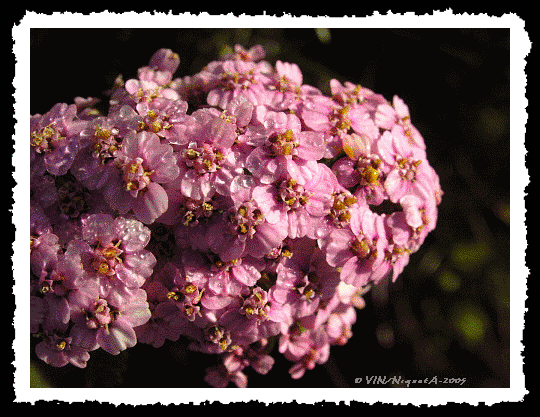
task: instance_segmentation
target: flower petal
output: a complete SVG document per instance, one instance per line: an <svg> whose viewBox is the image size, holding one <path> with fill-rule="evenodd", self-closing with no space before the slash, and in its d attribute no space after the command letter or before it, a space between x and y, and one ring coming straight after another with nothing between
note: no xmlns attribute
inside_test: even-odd
<svg viewBox="0 0 540 417"><path fill-rule="evenodd" d="M132 203L134 213L139 221L146 224L151 224L168 209L168 196L164 189L159 184L151 182L147 186L147 191L143 193L139 194L138 198L134 199Z"/></svg>

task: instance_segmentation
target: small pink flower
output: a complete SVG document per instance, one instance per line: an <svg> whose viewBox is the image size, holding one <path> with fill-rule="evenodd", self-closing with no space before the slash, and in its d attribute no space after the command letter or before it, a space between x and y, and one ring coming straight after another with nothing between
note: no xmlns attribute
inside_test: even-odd
<svg viewBox="0 0 540 417"><path fill-rule="evenodd" d="M78 153L70 170L77 180L86 186L90 190L100 189L109 180L113 167L111 166L121 147L123 138L129 133L136 130L140 119L136 112L130 106L124 106L119 108L116 112L111 113L108 117L99 116L89 121L87 126L80 134L81 139L80 141L81 149Z"/></svg>
<svg viewBox="0 0 540 417"><path fill-rule="evenodd" d="M384 97L363 86L346 81L344 84L333 78L330 83L332 98L342 106L354 106L359 105L363 107L371 113L374 113L380 104L386 103Z"/></svg>
<svg viewBox="0 0 540 417"><path fill-rule="evenodd" d="M376 125L381 128L387 130L392 130L396 125L399 126L407 138L410 145L425 149L425 145L424 140L418 131L411 122L411 119L408 106L398 96L394 96L393 101L393 105L387 102L379 104L376 111L374 120Z"/></svg>
<svg viewBox="0 0 540 417"><path fill-rule="evenodd" d="M146 297L146 292L141 289L135 289L125 296L121 302L112 303L106 298L93 298L79 292L72 293L69 300L72 311L72 316L75 324L70 333L73 343L89 351L95 350L100 347L109 353L115 355L126 349L135 345L137 341L136 334L133 328L146 323L150 319L151 315Z"/></svg>
<svg viewBox="0 0 540 417"><path fill-rule="evenodd" d="M143 287L147 294L149 306L152 315L148 322L134 328L139 342L150 344L157 348L162 346L166 340L174 341L178 340L182 332L187 326L189 321L181 314L178 305L178 300L184 296L174 285L171 279L171 275L178 271L168 262L157 274L154 274L152 281L147 281Z"/></svg>
<svg viewBox="0 0 540 417"><path fill-rule="evenodd" d="M139 131L147 131L157 134L160 138L164 138L170 143L176 145L183 145L187 143L186 132L194 123L194 120L186 114L188 107L187 102L180 100L174 100L160 97L148 102L144 101L137 104L136 108L139 118L137 129Z"/></svg>
<svg viewBox="0 0 540 417"><path fill-rule="evenodd" d="M268 64L264 61L257 63L251 61L235 60L227 60L225 61L216 61L212 62L201 72L207 79L208 88L207 103L212 106L218 107L222 109L226 109L229 103L240 94L244 95L255 105L264 104L265 96L265 89L264 85L270 81Z"/></svg>
<svg viewBox="0 0 540 417"><path fill-rule="evenodd" d="M293 178L288 178L270 185L261 185L254 188L253 197L267 214L267 218L279 218L286 215L288 225L288 237L293 238L308 236L314 239L322 236L327 230L325 217L329 212L332 202L331 194L333 190L331 182L325 180L322 169L319 164L314 167L318 170L312 173L311 178L305 185L301 185Z"/></svg>
<svg viewBox="0 0 540 417"><path fill-rule="evenodd" d="M395 281L401 273L409 261L410 254L415 251L413 240L413 229L408 225L406 220L408 208L404 205L406 211L393 213L385 218L385 225L387 236L391 237L385 250L385 258L384 262L387 266L388 270L392 270L392 281Z"/></svg>
<svg viewBox="0 0 540 417"><path fill-rule="evenodd" d="M312 176L317 161L323 157L325 148L324 137L316 132L302 130L300 119L295 115L282 112L267 112L264 119L265 135L255 136L246 143L255 147L246 160L246 168L256 177L266 184L292 177L301 184L305 184Z"/></svg>
<svg viewBox="0 0 540 417"><path fill-rule="evenodd" d="M30 144L31 148L30 159L32 165L36 164L38 160L43 160L45 169L52 175L62 175L66 173L71 166L80 147L79 140L79 133L85 128L87 121L77 119L77 107L75 104L69 105L62 103L58 103L53 108L43 115L38 114L30 117Z"/></svg>
<svg viewBox="0 0 540 417"><path fill-rule="evenodd" d="M231 182L231 194L235 205L224 213L221 221L212 226L209 232L212 238L210 249L219 255L222 261L227 262L240 258L248 254L256 258L261 258L281 244L287 233L286 224L287 220L284 216L278 219L273 218L267 219L267 213L257 203L253 198L253 190L257 184L252 176L239 175Z"/></svg>
<svg viewBox="0 0 540 417"><path fill-rule="evenodd" d="M333 230L328 236L318 240L321 248L326 254L327 260L330 265L341 269L340 276L345 283L358 287L366 285L372 281L377 282L384 277L387 271L383 265L385 247L388 246L382 217L375 214L365 207L351 219L350 227Z"/></svg>
<svg viewBox="0 0 540 417"><path fill-rule="evenodd" d="M161 97L174 100L179 100L180 98L177 92L172 89L163 86L154 81L134 79L126 80L125 89L129 96L134 103L146 102L150 102L155 99Z"/></svg>
<svg viewBox="0 0 540 417"><path fill-rule="evenodd" d="M178 190L186 197L196 200L209 200L216 192L222 195L228 195L231 182L234 176L243 173L244 157L241 150L236 149L235 142L237 137L236 130L236 120L234 116L219 112L214 109L202 109L192 113L195 123L187 136L187 141L185 145L177 148L176 154L178 161L179 174L175 181L169 183L168 188ZM240 110L233 106L233 112L239 111L238 115L242 118L247 117L243 110L249 111L248 109Z"/></svg>
<svg viewBox="0 0 540 417"><path fill-rule="evenodd" d="M292 256L283 260L276 268L277 275L275 284L270 290L271 297L277 302L288 307L290 311L290 317L294 319L309 316L322 309L320 305L328 303L334 294L339 281L339 275L335 273L334 269L327 264L324 253L317 246L315 240L307 238L293 240L287 248L292 252Z"/></svg>
<svg viewBox="0 0 540 417"><path fill-rule="evenodd" d="M337 307L330 316L326 325L326 329L329 339L329 344L344 346L352 336L352 326L356 321L356 312L354 306L349 306L341 305L338 309Z"/></svg>
<svg viewBox="0 0 540 417"><path fill-rule="evenodd" d="M62 335L54 332L46 334L43 341L36 345L35 351L38 358L50 365L56 367L62 367L70 363L79 368L85 368L90 357L88 350L72 344L72 337Z"/></svg>
<svg viewBox="0 0 540 417"><path fill-rule="evenodd" d="M219 365L206 369L206 373L204 379L210 386L217 388L225 388L231 381L239 388L243 388L247 387L247 377L242 371L238 369L233 371L229 370L226 366L222 365Z"/></svg>
<svg viewBox="0 0 540 417"><path fill-rule="evenodd" d="M412 147L398 126L395 126L391 132L385 132L381 137L377 144L378 152L384 162L390 167L386 176L384 187L392 202L398 202L398 200L407 194L414 193L421 189L431 189L431 184L430 171L428 171L425 151L417 147Z"/></svg>
<svg viewBox="0 0 540 417"><path fill-rule="evenodd" d="M234 52L231 54L226 54L221 57L221 60L231 60L254 61L258 61L264 59L266 55L266 51L264 50L263 46L259 45L255 45L248 49L244 48L242 45L236 44L234 47Z"/></svg>
<svg viewBox="0 0 540 417"><path fill-rule="evenodd" d="M107 214L97 214L88 216L82 220L82 238L70 241L66 248L65 257L72 260L75 265L79 265L84 269L70 280L75 280L75 285L79 286L83 283L89 281L98 284L100 296L107 297L117 303L131 289L140 288L151 274L156 263L156 258L151 252L145 249L150 239L150 230L139 221L120 217L114 218Z"/></svg>
<svg viewBox="0 0 540 417"><path fill-rule="evenodd" d="M303 76L298 65L278 60L275 67L275 71L272 78L272 82L267 85L268 95L265 103L268 107L277 111L283 111L287 109L292 110L296 110L307 96L321 94L320 90L307 84L303 84Z"/></svg>
<svg viewBox="0 0 540 417"><path fill-rule="evenodd" d="M309 338L304 342L306 345L306 352L300 357L296 359L294 357L290 357L290 353L286 351L282 352L289 360L297 362L289 369L289 373L293 379L299 379L304 375L307 370L312 370L318 364L325 364L330 355L330 346L324 333L322 328L316 332L309 332L306 336Z"/></svg>
<svg viewBox="0 0 540 417"><path fill-rule="evenodd" d="M180 60L179 56L171 50L166 48L161 48L152 56L149 62L149 65L138 69L138 77L140 80L153 81L160 85L164 86L171 81L173 75L179 66Z"/></svg>
<svg viewBox="0 0 540 417"><path fill-rule="evenodd" d="M151 224L168 209L168 196L161 184L168 183L176 179L179 173L172 147L168 144L161 144L156 134L143 131L139 133L130 132L123 140L121 149L117 154L115 160L118 169L111 178L104 190L104 197L111 208L123 215L132 209L138 219L146 224Z"/></svg>
<svg viewBox="0 0 540 417"><path fill-rule="evenodd" d="M384 173L381 159L378 155L371 152L371 145L373 141L366 135L358 135L354 133L343 137L343 141L344 149L348 156L340 159L331 167L341 185L349 189L356 186L355 196L361 200L367 201L369 204L378 205L386 198L386 192L384 188Z"/></svg>

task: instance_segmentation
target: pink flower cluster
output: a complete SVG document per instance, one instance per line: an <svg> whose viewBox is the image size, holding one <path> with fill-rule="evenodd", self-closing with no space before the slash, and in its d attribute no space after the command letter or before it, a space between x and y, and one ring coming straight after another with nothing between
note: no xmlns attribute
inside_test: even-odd
<svg viewBox="0 0 540 417"><path fill-rule="evenodd" d="M73 365L84 368L93 350L100 348L114 355L141 342L158 348L166 342L188 337L191 350L221 355L221 364L207 371L206 381L213 386L247 386L246 366L264 375L272 368L271 345L293 363L289 374L295 379L328 359L331 346L347 344L363 294L389 274L394 281L434 227L442 194L437 175L427 160L424 140L412 123L407 105L397 96L390 102L363 86L331 80L331 97L304 83L298 65L279 61L273 66L264 60L266 52L259 45L247 50L237 45L233 53L209 64L197 74L174 79L180 56L167 49L160 49L138 73L138 77L116 85L110 93L108 115L94 112L95 99L77 97L72 104L56 104L47 114L31 116L31 333L40 339L35 351L38 357L53 366Z"/></svg>

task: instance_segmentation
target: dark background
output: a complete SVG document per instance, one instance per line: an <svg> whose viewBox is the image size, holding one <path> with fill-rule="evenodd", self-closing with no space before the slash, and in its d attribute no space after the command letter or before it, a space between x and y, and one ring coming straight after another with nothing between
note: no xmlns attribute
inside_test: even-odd
<svg viewBox="0 0 540 417"><path fill-rule="evenodd" d="M181 60L176 76L192 75L237 43L248 47L259 43L267 48L267 60L273 64L277 59L298 64L304 76L304 82L329 93L328 81L332 78L362 84L390 100L397 94L409 106L412 121L426 140L428 159L439 175L444 195L439 210L438 225L395 283L382 284L366 296L366 309L358 311L352 339L344 346L331 347L331 360L309 372L300 380L292 380L287 373L291 364L275 351L276 364L267 376L260 376L248 368L249 387L367 387L354 382L355 378L370 376L401 376L405 379L466 378L465 387L510 387L510 118L510 29L330 29L326 35L313 29L31 29L31 112L44 114L57 102L72 103L75 96L96 97L109 88L118 74L123 74L125 80L135 77L138 68L147 64L152 54L160 48L169 48L178 53ZM101 350L93 352L87 368L83 370L70 366L58 369L42 364L32 353L32 386L82 387L205 387L204 369L218 362L214 357L186 351L185 342L170 342L158 350L142 343L114 357Z"/></svg>

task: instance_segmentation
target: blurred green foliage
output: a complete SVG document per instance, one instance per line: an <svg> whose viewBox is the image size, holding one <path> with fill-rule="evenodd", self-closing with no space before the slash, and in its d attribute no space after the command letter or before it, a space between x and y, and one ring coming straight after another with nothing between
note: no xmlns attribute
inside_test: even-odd
<svg viewBox="0 0 540 417"><path fill-rule="evenodd" d="M42 373L37 366L36 366L34 361L31 362L30 373L30 388L50 388L51 384L43 377Z"/></svg>

